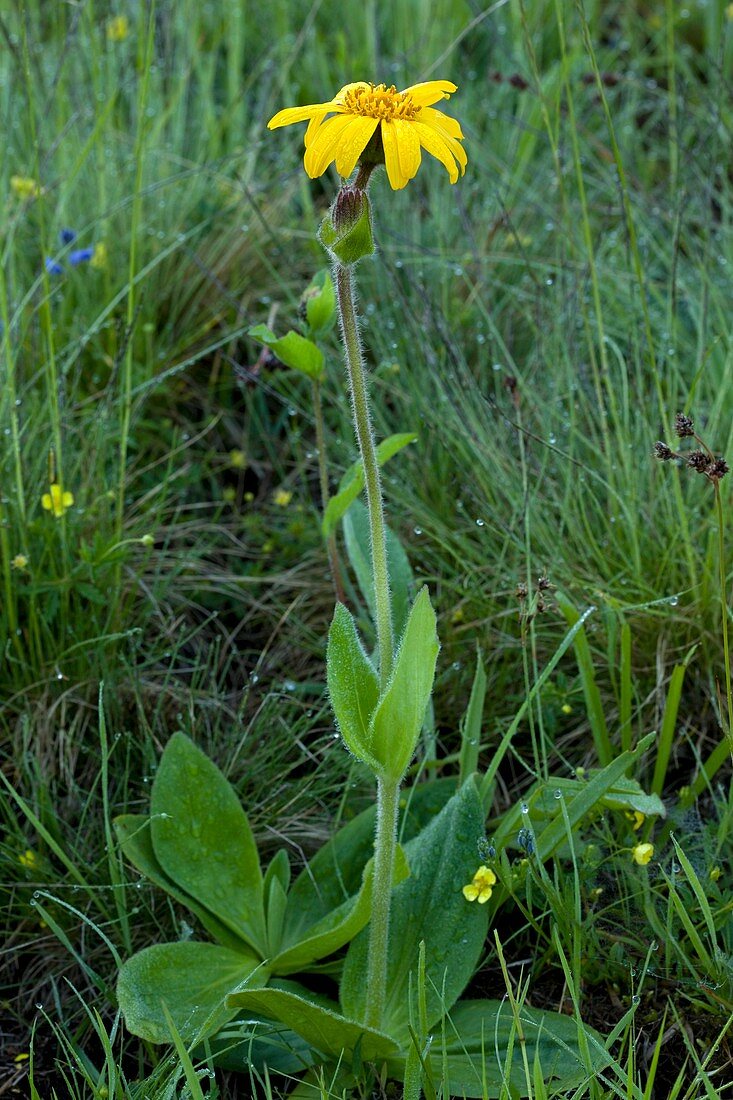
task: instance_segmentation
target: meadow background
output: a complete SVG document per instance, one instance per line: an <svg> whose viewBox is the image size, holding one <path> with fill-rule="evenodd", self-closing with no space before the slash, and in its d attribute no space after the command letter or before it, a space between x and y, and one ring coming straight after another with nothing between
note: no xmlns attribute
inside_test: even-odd
<svg viewBox="0 0 733 1100"><path fill-rule="evenodd" d="M628 1076L590 1096L717 1097L732 1076L727 1031L733 1009L730 768L725 723L720 547L727 590L733 554L706 478L651 458L656 439L671 442L674 414L687 411L713 451L732 456L731 357L733 7L717 0L618 3L321 0L16 3L0 11L1 237L0 534L2 820L1 1095L38 1097L171 1096L181 1068L175 1056L124 1034L113 995L119 960L148 943L190 936L186 915L122 861L109 824L115 814L146 807L159 753L173 731L186 731L238 787L264 855L285 844L307 855L372 794L368 777L337 742L324 689L324 648L334 600L320 529L315 427L309 382L262 357L247 328L268 320L279 332L297 324L299 296L326 258L314 237L337 180L304 176L301 128L267 133L266 122L282 106L326 100L346 81L452 79L460 89L446 109L462 120L470 166L454 188L439 165L427 162L405 192L391 193L383 174L372 183L379 256L358 269L377 434L414 430L419 438L385 468L388 518L438 609L441 647L434 700L438 757L456 754L479 645L488 680L480 753L484 767L576 615L593 606L584 631L534 698L499 769L496 818L537 779L592 768L655 729L658 745L639 761L633 776L665 800L668 820L640 827L610 813L582 823L575 860L558 856L549 871L554 890L501 912L498 926L511 971L538 1007L572 1004L551 933L558 926L583 963L571 980L585 1020L606 1034L622 1020L615 1050ZM331 334L324 401L332 487L356 456L336 330ZM202 1082L208 1096L282 1095L288 1083L223 1074ZM59 516L42 506L52 479L74 498ZM479 991L500 996L504 986L488 949ZM672 833L695 870L701 893L682 881ZM640 838L655 843L654 861L639 868L629 854ZM536 602L538 577L551 581L541 613L520 615ZM724 518L730 509L730 478L720 482Z"/></svg>

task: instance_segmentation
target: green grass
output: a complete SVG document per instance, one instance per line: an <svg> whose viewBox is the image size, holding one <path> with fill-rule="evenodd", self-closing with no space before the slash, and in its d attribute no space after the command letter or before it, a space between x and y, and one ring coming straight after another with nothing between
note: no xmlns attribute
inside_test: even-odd
<svg viewBox="0 0 733 1100"><path fill-rule="evenodd" d="M489 828L541 777L567 777L659 730L659 747L635 765L634 777L664 797L669 821L656 829L654 864L637 868L628 851L639 838L621 813L583 822L544 868L518 863L512 901L496 917L505 973L491 938L476 995L511 996L573 1011L613 1039L614 1066L586 1090L589 1097L726 1096L733 954L728 756L721 727L725 708L719 546L713 487L696 473L655 462L650 451L684 409L717 454L732 455L730 297L733 239L730 161L733 28L722 3L667 5L514 3L488 10L453 0L394 4L219 3L128 4L129 37L107 42L108 4L48 5L29 0L2 15L0 192L6 197L0 270L2 339L0 553L0 735L3 757L3 1078L38 1096L166 1097L193 1070L180 1051L146 1047L124 1032L113 998L118 960L148 943L189 935L184 915L122 862L109 834L110 817L143 806L162 746L177 728L191 734L236 784L262 846L312 853L339 817L369 801L367 777L344 758L324 695L323 656L333 597L320 535L317 455L309 384L278 368L246 374L260 355L246 328L265 320L281 331L297 323L297 298L325 257L313 239L336 180L307 181L297 131L266 132L266 120L284 104L321 101L349 79L376 77L401 85L446 74L460 86L450 107L464 126L470 168L455 189L432 163L400 194L377 177L372 190L379 255L358 270L378 434L416 430L420 439L386 466L387 516L438 605L441 642L435 708L440 757L458 754L478 641L489 681L480 744L483 769L568 629L560 604L597 610L530 703L499 768ZM356 455L336 332L327 341L326 426L333 485ZM283 1095L287 1083L222 1072L198 1086L206 1096ZM42 509L50 457L75 504L58 520ZM525 583L531 606L542 574L555 586L542 613L521 616L516 585ZM106 244L107 266L69 265L70 250ZM45 192L27 203L11 193L12 175L37 178ZM272 499L280 486L294 494L286 509ZM100 734L99 684L103 682L106 731ZM323 1082L323 1096L341 1096L338 1080ZM64 265L62 277L45 271L46 257ZM64 227L79 234L71 246L58 243Z"/></svg>

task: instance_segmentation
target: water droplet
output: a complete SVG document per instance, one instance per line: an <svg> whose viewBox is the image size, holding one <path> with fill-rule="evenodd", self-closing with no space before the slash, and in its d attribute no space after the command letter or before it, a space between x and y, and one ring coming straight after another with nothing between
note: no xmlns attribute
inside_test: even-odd
<svg viewBox="0 0 733 1100"><path fill-rule="evenodd" d="M558 800L562 798L562 792L559 788L554 791L554 798Z"/></svg>
<svg viewBox="0 0 733 1100"><path fill-rule="evenodd" d="M413 529L414 535L418 536L422 535L422 528L415 526Z"/></svg>
<svg viewBox="0 0 733 1100"><path fill-rule="evenodd" d="M670 606L677 606L679 602L679 598L676 594L668 599L668 602Z"/></svg>
<svg viewBox="0 0 733 1100"><path fill-rule="evenodd" d="M637 1005L640 1003L640 996L636 994L632 996L632 1004Z"/></svg>
<svg viewBox="0 0 733 1100"><path fill-rule="evenodd" d="M522 815L523 814L528 814L529 812L529 807L527 803L526 802L522 802L520 807Z"/></svg>
<svg viewBox="0 0 733 1100"><path fill-rule="evenodd" d="M485 521L481 518L477 518L475 522L477 527L482 527L485 525Z"/></svg>

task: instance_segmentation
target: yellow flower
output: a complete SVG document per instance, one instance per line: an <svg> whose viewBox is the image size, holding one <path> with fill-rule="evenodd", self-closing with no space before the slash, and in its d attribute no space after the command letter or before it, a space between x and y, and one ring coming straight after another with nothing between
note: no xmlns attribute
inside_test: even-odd
<svg viewBox="0 0 733 1100"><path fill-rule="evenodd" d="M236 469L245 469L247 465L247 459L244 451L240 450L233 450L229 452L229 460L232 467Z"/></svg>
<svg viewBox="0 0 733 1100"><path fill-rule="evenodd" d="M52 512L56 518L63 516L68 508L72 506L74 502L74 498L72 492L64 491L58 483L52 483L49 488L50 492L43 495L41 500L42 506L45 510Z"/></svg>
<svg viewBox="0 0 733 1100"><path fill-rule="evenodd" d="M625 812L625 816L632 824L633 831L638 831L641 827L645 820L645 815L641 812L637 810L630 810Z"/></svg>
<svg viewBox="0 0 733 1100"><path fill-rule="evenodd" d="M572 712L572 705L566 703L561 706L561 712L565 715L570 715Z"/></svg>
<svg viewBox="0 0 733 1100"><path fill-rule="evenodd" d="M18 554L11 560L11 567L17 570L24 570L28 564L28 557L23 554Z"/></svg>
<svg viewBox="0 0 733 1100"><path fill-rule="evenodd" d="M489 900L492 894L492 887L496 884L497 880L495 873L489 868L482 864L474 874L472 882L462 887L462 892L467 901L471 902L477 900L479 904L483 904Z"/></svg>
<svg viewBox="0 0 733 1100"><path fill-rule="evenodd" d="M305 141L304 167L311 179L322 175L331 162L335 161L337 172L346 179L350 176L372 139L376 138L369 153L370 163L384 163L391 187L396 190L404 187L417 173L421 160L421 147L441 162L448 172L452 184L465 170L468 157L459 142L464 138L458 121L433 108L432 104L448 98L457 88L452 82L443 80L420 83L398 92L395 87L361 81L345 85L330 101L282 110L269 121L268 128L272 129L308 120Z"/></svg>
<svg viewBox="0 0 733 1100"><path fill-rule="evenodd" d="M733 21L733 3L729 3L726 7L725 11L726 17L729 21Z"/></svg>
<svg viewBox="0 0 733 1100"><path fill-rule="evenodd" d="M102 270L107 267L108 253L105 242L98 242L94 247L93 253L89 263L90 267L97 270Z"/></svg>
<svg viewBox="0 0 733 1100"><path fill-rule="evenodd" d="M38 868L39 864L39 860L37 855L32 849L27 849L19 857L19 861L20 865L29 870L34 870Z"/></svg>
<svg viewBox="0 0 733 1100"><path fill-rule="evenodd" d="M243 498L246 503L250 503L254 501L254 493L251 491L246 491Z"/></svg>
<svg viewBox="0 0 733 1100"><path fill-rule="evenodd" d="M125 15L119 15L110 19L107 24L106 33L108 41L113 42L120 42L125 40L129 33L129 21Z"/></svg>
<svg viewBox="0 0 733 1100"><path fill-rule="evenodd" d="M42 188L36 180L30 177L26 177L17 175L13 175L10 179L10 188L14 195L23 200L39 197L42 192Z"/></svg>
<svg viewBox="0 0 733 1100"><path fill-rule="evenodd" d="M226 487L223 489L222 496L223 500L227 503L233 503L236 499L236 490L232 487Z"/></svg>
<svg viewBox="0 0 733 1100"><path fill-rule="evenodd" d="M632 848L632 857L635 863L641 866L648 864L654 855L654 846L650 843L641 843Z"/></svg>
<svg viewBox="0 0 733 1100"><path fill-rule="evenodd" d="M282 489L278 489L273 495L273 502L278 507L285 508L290 504L293 495L292 491Z"/></svg>

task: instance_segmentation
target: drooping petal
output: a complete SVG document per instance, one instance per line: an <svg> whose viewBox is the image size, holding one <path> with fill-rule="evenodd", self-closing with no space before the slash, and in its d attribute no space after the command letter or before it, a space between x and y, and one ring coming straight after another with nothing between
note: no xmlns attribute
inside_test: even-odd
<svg viewBox="0 0 733 1100"><path fill-rule="evenodd" d="M453 153L447 143L448 139L430 127L420 123L412 123L421 144L429 153L442 163L448 172L452 184L458 181L459 173Z"/></svg>
<svg viewBox="0 0 733 1100"><path fill-rule="evenodd" d="M385 165L390 184L394 190L402 189L417 172L421 159L419 139L414 127L414 123L397 119L382 121L381 132L385 157Z"/></svg>
<svg viewBox="0 0 733 1100"><path fill-rule="evenodd" d="M307 105L283 109L270 119L267 125L269 129L273 129L307 120L318 114L323 114L340 109L340 104L333 101L324 103Z"/></svg>
<svg viewBox="0 0 733 1100"><path fill-rule="evenodd" d="M304 160L304 166L307 173L311 178L316 178L323 173L331 161L335 159L340 144L347 129L354 124L354 116L341 114L330 118L323 122L310 142L306 150Z"/></svg>
<svg viewBox="0 0 733 1100"><path fill-rule="evenodd" d="M314 138L316 133L329 112L326 110L322 110L312 116L307 127L304 139L304 143L307 148Z"/></svg>
<svg viewBox="0 0 733 1100"><path fill-rule="evenodd" d="M351 124L340 139L339 148L336 159L336 169L342 177L347 178L351 175L359 158L375 131L379 122L378 118L351 116Z"/></svg>
<svg viewBox="0 0 733 1100"><path fill-rule="evenodd" d="M445 98L449 98L449 95L457 90L457 86L451 82L442 80L443 81L429 81L416 84L404 89L404 93L409 93L413 103L417 106L428 106Z"/></svg>
<svg viewBox="0 0 733 1100"><path fill-rule="evenodd" d="M431 107L425 107L420 110L416 120L438 127L443 130L453 138L460 139L464 136L459 122L455 119Z"/></svg>

